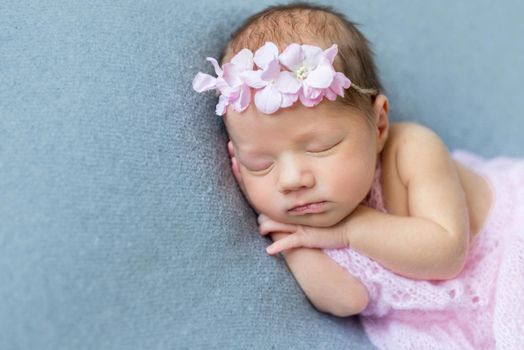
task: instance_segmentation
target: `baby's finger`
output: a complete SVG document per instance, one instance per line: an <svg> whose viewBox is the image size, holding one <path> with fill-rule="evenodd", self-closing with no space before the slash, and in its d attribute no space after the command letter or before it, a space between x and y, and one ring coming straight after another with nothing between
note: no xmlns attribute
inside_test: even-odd
<svg viewBox="0 0 524 350"><path fill-rule="evenodd" d="M269 217L264 214L260 214L257 219L257 221L259 225L268 220L270 220Z"/></svg>
<svg viewBox="0 0 524 350"><path fill-rule="evenodd" d="M298 247L302 246L301 245L299 241L299 237L295 234L292 234L275 242L266 248L266 252L270 255L274 255L286 250Z"/></svg>
<svg viewBox="0 0 524 350"><path fill-rule="evenodd" d="M259 226L259 230L261 235L265 235L272 232L286 232L293 233L297 230L296 225L284 224L274 221L270 219L265 220L267 221L262 222Z"/></svg>
<svg viewBox="0 0 524 350"><path fill-rule="evenodd" d="M278 224L280 224L284 225L284 224L279 222L272 219L268 216L264 214L259 214L257 220L257 221L259 225L267 221L272 221ZM291 225L293 224L288 224ZM294 224L293 226L295 226Z"/></svg>

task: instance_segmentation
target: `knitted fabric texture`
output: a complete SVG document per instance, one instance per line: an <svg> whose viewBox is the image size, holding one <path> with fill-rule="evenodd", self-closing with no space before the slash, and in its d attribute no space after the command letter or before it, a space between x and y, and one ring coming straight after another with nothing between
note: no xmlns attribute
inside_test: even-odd
<svg viewBox="0 0 524 350"><path fill-rule="evenodd" d="M399 275L387 269L373 260L349 248L335 249L324 249L325 253L366 286L369 296L369 304L360 316L365 330L372 343L381 349L516 349L524 343L524 299L519 297L524 289L524 159L498 158L487 160L465 151L458 150L452 153L453 157L480 173L489 183L493 194L493 202L483 227L470 244L470 251L464 268L456 278L444 281L430 280L414 280ZM386 213L381 193L379 164L372 187L365 201L367 205Z"/></svg>

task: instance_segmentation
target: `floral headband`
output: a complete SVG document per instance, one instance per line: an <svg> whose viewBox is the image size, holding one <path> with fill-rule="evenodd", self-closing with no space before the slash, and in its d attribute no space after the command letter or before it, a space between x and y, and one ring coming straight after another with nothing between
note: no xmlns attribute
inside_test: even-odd
<svg viewBox="0 0 524 350"><path fill-rule="evenodd" d="M267 42L253 54L249 49L244 48L233 57L230 62L220 67L216 59L209 57L205 58L212 63L217 77L200 72L195 77L193 81L193 89L198 92L202 92L215 89L220 92L219 101L216 107L216 114L221 116L225 113L227 106L231 104L235 111L242 112L247 108L251 100L252 87L254 91L254 102L258 110L266 114L272 114L280 108L285 108L291 106L299 99L304 106L312 107L321 102L324 97L334 102L339 94L343 98L345 89L352 87L361 93L377 95L376 89L363 89L352 83L343 73L334 71L333 62L338 52L338 48L336 44L325 50L315 46L292 43L281 53L273 42ZM254 71L253 62L259 68Z"/></svg>

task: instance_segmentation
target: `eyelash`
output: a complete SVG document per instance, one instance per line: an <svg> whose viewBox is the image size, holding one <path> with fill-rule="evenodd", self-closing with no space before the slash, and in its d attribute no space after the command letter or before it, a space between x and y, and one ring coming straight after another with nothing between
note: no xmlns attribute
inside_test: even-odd
<svg viewBox="0 0 524 350"><path fill-rule="evenodd" d="M342 142L343 141L340 141L336 143L331 146L328 147L322 150L318 151L308 151L309 153L318 154L326 152L332 149Z"/></svg>
<svg viewBox="0 0 524 350"><path fill-rule="evenodd" d="M265 175L262 173L269 172L273 167L274 163L273 162L270 166L265 169L259 170L252 170L246 167L247 170L252 173L256 175Z"/></svg>
<svg viewBox="0 0 524 350"><path fill-rule="evenodd" d="M270 166L265 169L257 170L252 170L246 167L247 170L256 175L263 175L263 173L268 172L273 168L274 164L273 162ZM326 148L320 151L307 151L308 153L317 154L321 154L325 152L329 151L335 147L343 141L341 140L333 145Z"/></svg>

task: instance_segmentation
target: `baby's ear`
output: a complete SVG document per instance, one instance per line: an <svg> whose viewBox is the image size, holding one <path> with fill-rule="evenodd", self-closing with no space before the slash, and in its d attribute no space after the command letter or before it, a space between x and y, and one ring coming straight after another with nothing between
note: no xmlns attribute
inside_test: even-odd
<svg viewBox="0 0 524 350"><path fill-rule="evenodd" d="M388 100L386 96L380 93L375 99L373 106L373 113L375 118L375 122L377 133L377 150L380 152L383 148L388 136L389 130L389 116L388 118L389 105Z"/></svg>
<svg viewBox="0 0 524 350"><path fill-rule="evenodd" d="M234 148L232 144L232 141L228 141L228 145L227 146L229 155L231 160L231 164L232 172L240 188L245 195L245 188L242 179L241 170L240 172L240 167L234 153Z"/></svg>

